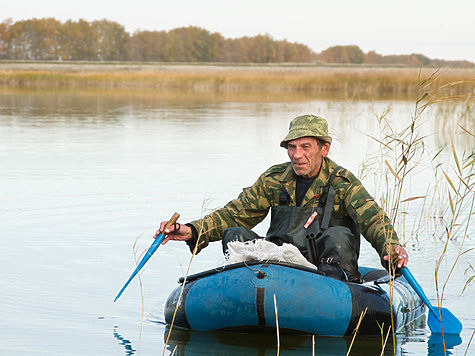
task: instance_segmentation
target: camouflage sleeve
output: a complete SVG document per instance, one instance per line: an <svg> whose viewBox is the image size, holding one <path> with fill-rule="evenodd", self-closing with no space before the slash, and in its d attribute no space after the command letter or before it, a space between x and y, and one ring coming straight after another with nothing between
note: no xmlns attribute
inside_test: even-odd
<svg viewBox="0 0 475 356"><path fill-rule="evenodd" d="M345 194L344 203L348 213L358 226L362 235L368 240L378 253L381 259L382 264L387 265L382 256L387 255L387 249L388 245L392 245L399 244L399 240L389 219L382 208L376 202L365 189L360 181L350 173L350 184Z"/></svg>
<svg viewBox="0 0 475 356"><path fill-rule="evenodd" d="M194 226L198 234L198 242L197 252L206 247L210 241L220 241L226 228L239 226L251 229L265 218L269 210L271 203L265 190L266 178L263 173L252 186L244 189L237 198L227 203L224 207L213 212L201 219L193 221L190 224Z"/></svg>

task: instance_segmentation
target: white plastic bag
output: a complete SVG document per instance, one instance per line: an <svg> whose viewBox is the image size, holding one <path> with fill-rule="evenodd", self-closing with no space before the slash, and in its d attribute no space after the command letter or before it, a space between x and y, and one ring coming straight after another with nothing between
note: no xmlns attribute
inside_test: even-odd
<svg viewBox="0 0 475 356"><path fill-rule="evenodd" d="M273 261L286 262L311 268L316 270L318 268L306 260L305 258L296 247L290 244L284 244L280 246L263 239L258 239L246 242L234 241L228 242L228 250L225 257L226 261L225 264L230 264L253 260L262 261Z"/></svg>

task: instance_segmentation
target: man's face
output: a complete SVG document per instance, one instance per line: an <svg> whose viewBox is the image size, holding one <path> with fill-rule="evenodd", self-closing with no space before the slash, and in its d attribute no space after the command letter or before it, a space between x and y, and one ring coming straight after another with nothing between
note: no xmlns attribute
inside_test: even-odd
<svg viewBox="0 0 475 356"><path fill-rule="evenodd" d="M289 158L290 158L293 169L296 174L307 178L312 177L317 175L320 169L322 163L322 159L328 155L330 144L326 142L320 149L317 139L313 137L302 137L289 142L287 148Z"/></svg>

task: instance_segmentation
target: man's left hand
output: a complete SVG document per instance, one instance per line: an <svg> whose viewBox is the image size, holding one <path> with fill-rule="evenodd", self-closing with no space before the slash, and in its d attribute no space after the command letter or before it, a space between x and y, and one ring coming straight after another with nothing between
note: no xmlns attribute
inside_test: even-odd
<svg viewBox="0 0 475 356"><path fill-rule="evenodd" d="M406 250L402 246L398 245L396 245L393 250L392 257L394 262L397 263L397 268L407 267L408 259L408 254ZM386 261L389 261L389 256L387 255L382 258Z"/></svg>

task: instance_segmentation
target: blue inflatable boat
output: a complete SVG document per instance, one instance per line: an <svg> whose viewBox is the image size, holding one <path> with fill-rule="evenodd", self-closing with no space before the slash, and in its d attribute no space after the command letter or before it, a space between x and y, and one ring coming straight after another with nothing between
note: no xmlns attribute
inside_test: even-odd
<svg viewBox="0 0 475 356"><path fill-rule="evenodd" d="M253 331L276 327L276 303L278 325L281 332L285 332L331 336L341 336L350 335L356 327L362 313L365 313L358 330L359 334L366 335L380 334L382 326L386 330L391 324L391 312L395 331L399 330L415 320L425 315L425 305L403 277L397 278L391 282L385 270L361 267L359 270L365 282L361 284L346 282L327 277L318 271L305 267L277 262L264 262L252 261L229 265L188 276L179 280L180 285L169 295L165 308L165 319L168 324L184 328L203 331L219 330L240 331Z"/></svg>

